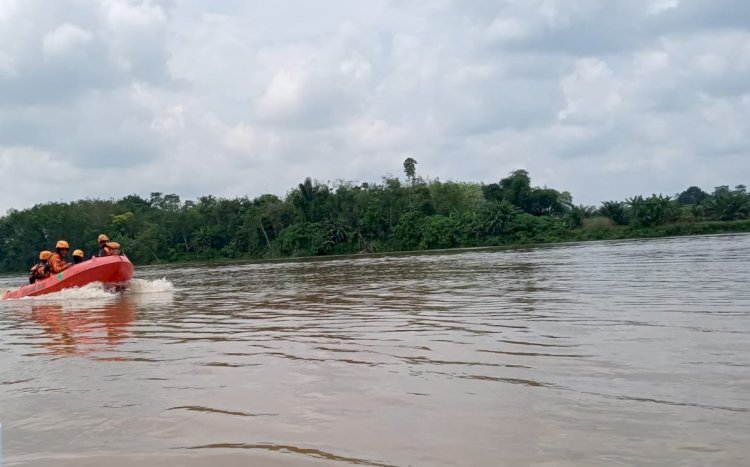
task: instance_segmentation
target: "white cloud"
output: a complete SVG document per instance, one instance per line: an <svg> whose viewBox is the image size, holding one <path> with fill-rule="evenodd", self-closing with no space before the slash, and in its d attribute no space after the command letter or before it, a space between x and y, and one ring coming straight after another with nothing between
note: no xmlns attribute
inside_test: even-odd
<svg viewBox="0 0 750 467"><path fill-rule="evenodd" d="M653 0L651 4L648 6L647 10L649 14L660 14L676 8L680 5L680 0Z"/></svg>
<svg viewBox="0 0 750 467"><path fill-rule="evenodd" d="M185 108L180 105L175 105L167 107L161 114L154 117L150 125L150 129L163 134L179 132L185 128Z"/></svg>
<svg viewBox="0 0 750 467"><path fill-rule="evenodd" d="M558 117L562 120L574 120L580 122L588 122L595 123L610 120L618 110L623 101L620 89L621 85L605 62L595 58L584 58L577 61L573 73L562 78L561 83L566 101L566 108L559 112Z"/></svg>
<svg viewBox="0 0 750 467"><path fill-rule="evenodd" d="M489 26L486 32L488 40L500 42L510 42L528 37L531 33L528 23L513 17L497 17Z"/></svg>
<svg viewBox="0 0 750 467"><path fill-rule="evenodd" d="M300 104L302 81L302 69L295 72L285 69L281 69L271 78L267 86L260 99L260 110L264 113L269 113L273 115L280 114L286 114L300 110Z"/></svg>
<svg viewBox="0 0 750 467"><path fill-rule="evenodd" d="M148 0L137 3L133 3L117 0L108 0L101 3L108 25L114 29L137 29L163 23L168 19L163 7Z"/></svg>
<svg viewBox="0 0 750 467"><path fill-rule="evenodd" d="M19 0L0 0L0 21L4 21L9 19L12 17L19 2Z"/></svg>
<svg viewBox="0 0 750 467"><path fill-rule="evenodd" d="M90 32L70 23L64 23L43 36L42 42L45 55L50 56L60 55L79 48L92 41L93 36Z"/></svg>
<svg viewBox="0 0 750 467"><path fill-rule="evenodd" d="M72 187L80 178L70 166L50 152L22 146L12 146L10 147L0 147L0 171L3 175L4 183L0 183L0 198L5 203L5 208L19 208L28 207L28 198L37 201L58 201L56 197L45 191L45 184ZM82 191L78 191L78 195L85 196Z"/></svg>

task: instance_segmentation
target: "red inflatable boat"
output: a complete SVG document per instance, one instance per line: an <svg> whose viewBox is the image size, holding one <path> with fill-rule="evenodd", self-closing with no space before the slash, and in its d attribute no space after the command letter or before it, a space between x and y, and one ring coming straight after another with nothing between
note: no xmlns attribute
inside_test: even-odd
<svg viewBox="0 0 750 467"><path fill-rule="evenodd" d="M121 283L130 280L133 275L133 265L125 255L114 255L105 257L94 257L71 267L60 273L52 275L46 279L38 280L32 284L23 286L18 289L9 291L3 296L3 300L8 299L16 299L28 296L35 296L59 291L66 288L81 287L93 282L112 283Z"/></svg>

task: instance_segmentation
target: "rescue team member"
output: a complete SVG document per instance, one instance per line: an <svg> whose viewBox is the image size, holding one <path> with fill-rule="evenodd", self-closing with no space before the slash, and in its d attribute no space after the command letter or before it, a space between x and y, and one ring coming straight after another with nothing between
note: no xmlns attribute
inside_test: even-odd
<svg viewBox="0 0 750 467"><path fill-rule="evenodd" d="M52 255L49 260L51 274L57 274L73 266L73 264L68 263L64 260L69 250L69 244L64 240L59 240L56 245L56 253Z"/></svg>
<svg viewBox="0 0 750 467"><path fill-rule="evenodd" d="M78 249L74 251L72 255L74 264L78 264L82 262L84 258L84 254L82 250Z"/></svg>
<svg viewBox="0 0 750 467"><path fill-rule="evenodd" d="M97 256L101 257L105 256L116 255L120 255L120 244L116 242L111 242L107 235L101 233L98 237L99 251Z"/></svg>
<svg viewBox="0 0 750 467"><path fill-rule="evenodd" d="M29 275L29 283L32 284L37 280L41 280L49 277L50 273L50 266L48 261L52 254L50 251L45 250L40 252L39 257L39 262L34 265L31 269Z"/></svg>

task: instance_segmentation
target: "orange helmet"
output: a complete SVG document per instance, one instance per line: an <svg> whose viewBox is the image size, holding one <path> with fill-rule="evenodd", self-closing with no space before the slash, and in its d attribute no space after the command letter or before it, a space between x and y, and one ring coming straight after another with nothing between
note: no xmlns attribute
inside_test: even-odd
<svg viewBox="0 0 750 467"><path fill-rule="evenodd" d="M107 242L111 241L110 240L107 235L103 234L100 234L98 237L98 243Z"/></svg>
<svg viewBox="0 0 750 467"><path fill-rule="evenodd" d="M82 250L78 249L77 249L73 252L72 256L75 257L83 257L84 255Z"/></svg>
<svg viewBox="0 0 750 467"><path fill-rule="evenodd" d="M52 256L52 252L48 251L49 250L45 250L40 252L39 257L40 260L44 261L48 259Z"/></svg>
<svg viewBox="0 0 750 467"><path fill-rule="evenodd" d="M56 245L56 249L69 249L69 245L67 241L63 240L59 240Z"/></svg>

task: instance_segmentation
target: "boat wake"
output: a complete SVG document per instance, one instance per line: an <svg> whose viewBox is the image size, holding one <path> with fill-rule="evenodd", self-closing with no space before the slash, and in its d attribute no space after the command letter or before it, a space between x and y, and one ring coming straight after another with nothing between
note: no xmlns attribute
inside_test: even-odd
<svg viewBox="0 0 750 467"><path fill-rule="evenodd" d="M105 289L104 284L98 282L94 282L81 287L70 288L47 294L36 296L29 296L18 299L22 301L43 302L53 302L75 300L106 299L115 296L112 292Z"/></svg>
<svg viewBox="0 0 750 467"><path fill-rule="evenodd" d="M105 300L115 298L122 294L133 296L136 295L166 293L170 293L174 291L174 285L165 278L151 280L137 279L133 279L119 286L113 288L110 284L104 284L100 282L96 282L88 284L82 287L74 287L51 293L38 296L24 297L18 300L24 301L37 302L49 302L99 300ZM4 295L4 290L0 295Z"/></svg>

